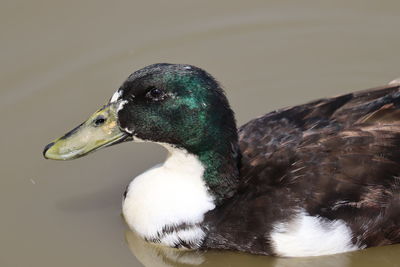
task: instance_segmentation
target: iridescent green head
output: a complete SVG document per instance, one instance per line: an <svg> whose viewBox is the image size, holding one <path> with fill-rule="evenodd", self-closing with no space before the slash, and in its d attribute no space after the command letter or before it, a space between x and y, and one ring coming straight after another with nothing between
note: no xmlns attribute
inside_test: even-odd
<svg viewBox="0 0 400 267"><path fill-rule="evenodd" d="M196 67L187 65L157 64L149 66L134 73L128 78L117 92L117 101L123 101L118 112L119 124L123 130L141 139L171 144L183 148L193 153L210 149L211 139L226 138L233 134L236 138L236 127L232 111L225 96L218 83L206 72Z"/></svg>

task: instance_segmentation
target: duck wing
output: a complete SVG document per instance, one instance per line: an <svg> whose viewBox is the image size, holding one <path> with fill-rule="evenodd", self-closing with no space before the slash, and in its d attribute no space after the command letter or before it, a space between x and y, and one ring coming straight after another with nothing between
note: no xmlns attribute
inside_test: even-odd
<svg viewBox="0 0 400 267"><path fill-rule="evenodd" d="M239 136L242 158L240 171L244 187L252 189L252 199L284 188L287 198L297 199L297 208L301 208L311 215L324 217L332 220L342 219L347 223L360 243L367 246L374 246L400 242L400 86L392 85L353 93L331 98L318 100L307 104L276 111L250 121L239 129Z"/></svg>

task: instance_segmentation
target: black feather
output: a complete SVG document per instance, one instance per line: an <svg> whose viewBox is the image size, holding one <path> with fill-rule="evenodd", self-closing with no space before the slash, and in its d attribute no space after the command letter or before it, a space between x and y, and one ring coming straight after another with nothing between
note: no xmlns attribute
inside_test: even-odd
<svg viewBox="0 0 400 267"><path fill-rule="evenodd" d="M240 175L241 185L236 195L214 210L207 214L205 223L208 234L202 248L232 249L260 254L274 254L268 235L271 231L274 222L289 221L300 208L312 215L331 220L343 220L351 229L354 237L353 242L365 247L386 245L400 242L400 126L399 107L400 99L399 86L388 86L327 99L323 99L306 104L273 112L251 121L241 127L238 132L241 155Z"/></svg>

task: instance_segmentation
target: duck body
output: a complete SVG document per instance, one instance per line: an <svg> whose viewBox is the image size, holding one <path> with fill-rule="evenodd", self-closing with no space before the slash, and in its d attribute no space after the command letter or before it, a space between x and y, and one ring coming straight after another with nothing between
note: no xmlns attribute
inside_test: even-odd
<svg viewBox="0 0 400 267"><path fill-rule="evenodd" d="M286 256L311 256L349 251L369 247L393 244L400 242L400 153L398 148L400 140L399 106L400 102L399 86L387 86L319 101L273 112L248 122L239 129L239 142L242 155L240 172L243 180L237 195L223 206L206 215L211 232L205 242L205 246L234 249L256 253Z"/></svg>
<svg viewBox="0 0 400 267"><path fill-rule="evenodd" d="M145 141L159 143L169 151L167 160L133 179L124 195L123 213L128 225L147 241L178 248L199 249L226 249L266 255L287 256L315 256L345 252L375 246L400 243L400 86L396 84L373 89L315 101L307 104L275 111L255 119L237 129L233 114L219 84L205 71L190 65L166 64L155 64L133 73L115 93L108 104L90 117L88 121L46 147L44 153L46 158L69 159L78 157L100 148L96 143L106 146L124 141ZM88 139L88 131L93 137Z"/></svg>

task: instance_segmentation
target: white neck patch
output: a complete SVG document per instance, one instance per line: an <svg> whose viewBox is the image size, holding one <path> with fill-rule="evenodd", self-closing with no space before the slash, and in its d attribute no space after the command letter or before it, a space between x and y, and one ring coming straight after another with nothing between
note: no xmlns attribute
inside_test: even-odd
<svg viewBox="0 0 400 267"><path fill-rule="evenodd" d="M115 102L120 99L120 98L122 95L122 90L118 89L112 96L109 102L111 103Z"/></svg>
<svg viewBox="0 0 400 267"><path fill-rule="evenodd" d="M208 192L203 178L204 168L196 156L190 154L184 150L175 148L165 144L160 144L167 148L169 154L167 159L163 164L157 165L136 177L129 185L126 197L123 203L123 213L126 220L131 229L135 230L141 237L151 240L160 237L159 235L165 227L178 226L183 224L188 225L192 225L192 227L169 232L160 238L161 243L168 246L175 246L181 240L188 243L200 245L205 235L203 231L197 224L202 222L206 212L215 208L213 197Z"/></svg>

